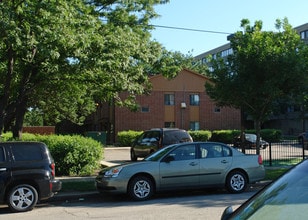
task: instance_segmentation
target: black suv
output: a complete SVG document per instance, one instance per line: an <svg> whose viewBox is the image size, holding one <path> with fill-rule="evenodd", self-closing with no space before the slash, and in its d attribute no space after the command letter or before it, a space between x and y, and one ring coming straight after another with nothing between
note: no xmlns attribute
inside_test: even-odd
<svg viewBox="0 0 308 220"><path fill-rule="evenodd" d="M184 142L191 142L193 141L191 136L190 136L186 130L174 128L155 128L157 129L153 129L145 131L133 142L130 153L132 162L133 161L137 161L138 157L145 157L163 147L173 144Z"/></svg>
<svg viewBox="0 0 308 220"><path fill-rule="evenodd" d="M47 199L53 196L56 192L61 190L62 185L60 181L55 179L55 166L54 161L47 147L44 143L36 142L0 142L0 203L4 204L8 204L12 211L17 212L31 211L38 201Z"/></svg>

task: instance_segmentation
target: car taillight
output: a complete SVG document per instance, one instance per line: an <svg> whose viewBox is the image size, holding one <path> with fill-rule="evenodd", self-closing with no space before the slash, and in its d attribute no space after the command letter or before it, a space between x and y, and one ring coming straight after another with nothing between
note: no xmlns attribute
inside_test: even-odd
<svg viewBox="0 0 308 220"><path fill-rule="evenodd" d="M55 164L53 163L51 164L50 165L51 170L51 174L54 178L55 176Z"/></svg>
<svg viewBox="0 0 308 220"><path fill-rule="evenodd" d="M258 155L258 161L259 165L262 165L263 163L262 156L260 155Z"/></svg>

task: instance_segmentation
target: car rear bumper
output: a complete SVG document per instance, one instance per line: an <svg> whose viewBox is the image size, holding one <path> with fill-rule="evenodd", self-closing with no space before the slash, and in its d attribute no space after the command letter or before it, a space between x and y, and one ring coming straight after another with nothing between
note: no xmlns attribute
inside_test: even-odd
<svg viewBox="0 0 308 220"><path fill-rule="evenodd" d="M62 182L59 180L52 180L51 183L50 183L52 187L50 188L52 188L52 192L55 193L61 190L62 188Z"/></svg>

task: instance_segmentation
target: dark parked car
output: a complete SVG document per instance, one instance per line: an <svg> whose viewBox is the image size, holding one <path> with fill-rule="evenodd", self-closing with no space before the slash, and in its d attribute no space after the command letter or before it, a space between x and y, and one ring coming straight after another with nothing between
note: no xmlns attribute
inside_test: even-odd
<svg viewBox="0 0 308 220"><path fill-rule="evenodd" d="M252 220L267 219L307 219L308 213L308 161L307 159L291 169L275 181L265 187L249 199L233 212L231 207L226 208L221 218L222 220L235 219L248 219Z"/></svg>
<svg viewBox="0 0 308 220"><path fill-rule="evenodd" d="M299 134L297 138L298 138L299 143L302 144L305 142L307 142L308 138L308 132L303 132Z"/></svg>
<svg viewBox="0 0 308 220"><path fill-rule="evenodd" d="M145 200L150 198L153 194L161 191L182 190L211 187L218 187L225 188L232 193L239 193L244 191L249 183L253 183L262 180L265 175L265 170L262 164L262 159L260 155L247 155L240 152L236 149L222 143L210 142L191 142L171 145L164 147L145 158L143 161L133 162L103 169L96 178L96 187L99 192L103 192L127 194L135 200Z"/></svg>
<svg viewBox="0 0 308 220"><path fill-rule="evenodd" d="M185 142L191 142L193 141L191 137L186 130L174 128L155 128L157 129L153 129L145 131L133 142L130 153L132 162L133 161L137 161L138 157L142 157L143 158L163 147L173 144Z"/></svg>
<svg viewBox="0 0 308 220"><path fill-rule="evenodd" d="M54 161L47 147L44 143L36 142L0 142L0 203L6 204L15 212L22 212L32 210L38 201L47 199L53 196L58 191L60 191L62 185L60 181L55 179L55 166Z"/></svg>
<svg viewBox="0 0 308 220"><path fill-rule="evenodd" d="M245 141L244 143L245 149L256 149L256 144L257 136L254 134L245 134ZM234 147L239 148L241 147L241 137L239 136L238 135L235 139L234 143ZM261 138L260 139L260 149L264 149L268 147L269 145L269 143L265 141Z"/></svg>

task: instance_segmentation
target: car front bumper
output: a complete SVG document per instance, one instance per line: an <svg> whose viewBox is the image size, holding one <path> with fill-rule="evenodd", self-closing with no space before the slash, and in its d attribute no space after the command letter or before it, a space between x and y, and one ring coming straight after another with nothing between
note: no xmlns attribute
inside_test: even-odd
<svg viewBox="0 0 308 220"><path fill-rule="evenodd" d="M122 180L117 177L109 177L107 178L100 175L98 177L97 175L95 182L96 188L99 192L104 193L106 192L118 194L125 194L127 191L127 181Z"/></svg>

